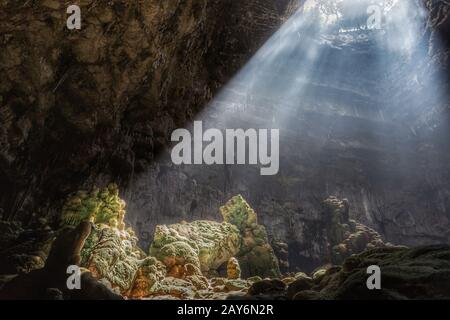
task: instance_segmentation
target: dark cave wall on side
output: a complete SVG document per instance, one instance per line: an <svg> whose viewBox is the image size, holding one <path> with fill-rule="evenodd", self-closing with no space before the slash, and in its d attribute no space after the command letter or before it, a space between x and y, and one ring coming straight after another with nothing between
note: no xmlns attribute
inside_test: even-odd
<svg viewBox="0 0 450 320"><path fill-rule="evenodd" d="M146 166L166 143L171 130L182 125L200 110L221 86L231 77L278 26L293 7L293 1L250 0L246 1L218 0L73 1L81 6L82 26L81 31L69 31L65 26L67 17L66 7L60 0L25 1L0 1L0 68L1 72L0 83L0 212L4 219L18 218L26 222L37 209L42 210L38 215L45 215L48 208L57 208L60 200L74 190L114 178L124 184Z"/></svg>

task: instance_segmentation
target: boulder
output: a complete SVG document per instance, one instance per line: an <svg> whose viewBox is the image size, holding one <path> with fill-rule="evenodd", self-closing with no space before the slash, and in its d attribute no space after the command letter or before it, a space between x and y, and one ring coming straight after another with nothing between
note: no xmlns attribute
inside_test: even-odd
<svg viewBox="0 0 450 320"><path fill-rule="evenodd" d="M311 289L314 285L314 281L310 278L306 277L300 277L291 283L290 283L287 290L287 296L289 299L293 299L296 294L302 291Z"/></svg>
<svg viewBox="0 0 450 320"><path fill-rule="evenodd" d="M166 265L169 271L178 266L182 266L189 263L199 268L205 273L217 269L238 253L241 241L238 229L232 224L225 222L220 223L212 221L195 221L190 223L182 223L170 225L163 225L157 226L155 233L153 242L150 249L150 254L156 257Z"/></svg>
<svg viewBox="0 0 450 320"><path fill-rule="evenodd" d="M286 286L282 281L275 279L273 280L264 280L256 282L252 284L248 291L248 295L252 296L263 295L283 295L285 294Z"/></svg>

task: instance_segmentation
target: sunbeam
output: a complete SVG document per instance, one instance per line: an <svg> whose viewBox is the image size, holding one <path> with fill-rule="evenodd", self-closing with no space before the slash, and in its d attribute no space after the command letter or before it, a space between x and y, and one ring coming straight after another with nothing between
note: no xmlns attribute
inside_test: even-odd
<svg viewBox="0 0 450 320"><path fill-rule="evenodd" d="M148 212L148 217L155 217L154 211L162 209L157 205L164 202L168 212L178 211L181 215L214 218L211 214L230 195L240 193L253 202L260 211L264 212L269 201L274 206L301 206L310 210L312 221L317 213L317 199L333 194L345 197L357 204L355 211L361 211L360 219L377 227L380 202L394 207L401 197L410 192L410 186L427 185L434 168L447 167L447 159L422 154L418 157L414 156L427 142L423 140L432 130L424 118L446 106L447 96L442 90L442 78L430 57L422 40L427 16L420 1L310 0L293 14L221 91L214 98L194 120L203 122L203 127L224 130L231 128L253 129L278 129L280 134L280 167L277 176L262 177L256 165L192 165L172 166L168 150L159 160L170 179L153 179L159 164L135 181L134 188L140 195L131 200L131 212ZM281 221L265 212L262 218L272 236L280 238L286 237L274 225L293 222ZM153 190L163 187L169 181L181 193L170 197L154 194ZM158 215L159 221L149 221L140 215L132 215L136 222L152 224L175 222L175 217ZM207 197L206 205L192 209L191 200L185 195L191 193ZM399 79L409 82L418 81L407 88L400 88ZM434 218L417 213L417 220ZM423 164L431 161L434 166L424 170ZM426 224L417 226L424 233L428 232ZM386 194L393 188L400 191L396 194ZM153 193L150 199L142 193Z"/></svg>

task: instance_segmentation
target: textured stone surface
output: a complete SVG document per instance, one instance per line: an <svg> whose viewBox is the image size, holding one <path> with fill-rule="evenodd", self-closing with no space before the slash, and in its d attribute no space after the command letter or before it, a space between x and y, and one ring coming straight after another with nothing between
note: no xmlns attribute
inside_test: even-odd
<svg viewBox="0 0 450 320"><path fill-rule="evenodd" d="M283 299L306 300L368 300L443 299L448 300L450 290L450 246L424 246L424 247L410 248L388 247L371 249L346 259L342 266L329 266L318 270L310 276L303 274L299 274L296 280L292 282L285 288L281 282L264 280L254 283L249 289L246 296L239 299ZM366 283L368 277L367 268L375 264L381 268L382 280L381 290L368 290Z"/></svg>
<svg viewBox="0 0 450 320"><path fill-rule="evenodd" d="M241 241L239 233L235 226L226 222L220 223L209 221L196 221L189 223L183 223L171 225L163 225L156 228L154 239L149 253L165 263L169 269L188 263L191 263L205 272L211 270L215 270L225 263L239 251Z"/></svg>
<svg viewBox="0 0 450 320"><path fill-rule="evenodd" d="M131 235L126 231L121 231L115 228L104 225L95 225L86 241L81 253L82 259L80 266L87 268L95 278L100 279L105 278L110 282L113 288L119 288L120 292L124 295L132 289L138 270L148 266L148 261L144 260L145 254L136 247L137 239Z"/></svg>
<svg viewBox="0 0 450 320"><path fill-rule="evenodd" d="M125 203L119 196L119 191L117 185L111 184L102 189L95 188L90 192L80 191L70 197L63 206L62 219L63 224L68 225L77 225L81 222L88 221L98 224L106 224L124 231L125 225L124 221L125 211Z"/></svg>
<svg viewBox="0 0 450 320"><path fill-rule="evenodd" d="M220 212L224 220L234 225L239 229L242 240L238 254L236 256L239 262L243 276L245 278L257 275L263 277L275 277L280 276L280 272L277 258L269 242L265 227L262 225L258 224L257 216L255 212L240 194L229 200L225 205L220 208Z"/></svg>
<svg viewBox="0 0 450 320"><path fill-rule="evenodd" d="M233 257L229 259L227 263L227 278L230 279L240 279L241 275L241 271L239 263L237 259Z"/></svg>
<svg viewBox="0 0 450 320"><path fill-rule="evenodd" d="M0 274L6 274L27 273L33 270L42 268L49 253L52 244L57 234L43 221L40 225L35 225L31 227L23 228L20 222L12 222L0 221Z"/></svg>
<svg viewBox="0 0 450 320"><path fill-rule="evenodd" d="M372 229L349 218L349 204L347 199L342 200L335 197L330 197L323 202L324 212L326 218L325 225L329 246L329 250L328 254L330 258L330 262L334 264L341 264L345 259L353 254L358 254L370 248L390 246L393 244L385 243L379 233Z"/></svg>
<svg viewBox="0 0 450 320"><path fill-rule="evenodd" d="M103 284L94 279L89 272L83 272L80 279L81 285L81 290L68 290L67 285L67 268L71 265L79 265L81 261L81 251L84 245L86 239L90 234L92 225L88 222L83 222L75 228L73 227L66 227L60 230L58 235L52 246L43 268L30 271L29 273L17 275L4 284L0 291L0 300L9 299L13 300L20 299L59 299L62 297L65 299L122 299L122 296L116 294Z"/></svg>
<svg viewBox="0 0 450 320"><path fill-rule="evenodd" d="M315 296L310 294L297 295L296 298L337 299L449 299L450 285L450 248L446 246L429 246L410 249L404 248L380 248L369 250L361 254L350 257L344 263L341 271L334 273L326 273L321 282L311 288L316 292ZM378 265L382 273L382 290L367 290L366 284L367 276L367 268L372 265ZM299 287L298 293L302 292L305 287ZM291 294L296 291L292 286Z"/></svg>

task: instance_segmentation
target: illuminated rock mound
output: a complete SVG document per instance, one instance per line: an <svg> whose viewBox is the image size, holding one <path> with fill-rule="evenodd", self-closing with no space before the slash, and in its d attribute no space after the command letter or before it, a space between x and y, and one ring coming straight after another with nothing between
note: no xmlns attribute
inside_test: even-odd
<svg viewBox="0 0 450 320"><path fill-rule="evenodd" d="M125 212L125 203L119 196L119 191L116 184L109 184L106 188L102 189L95 188L91 192L79 191L70 197L66 202L63 208L62 219L64 225L77 225L83 221L89 221L95 223L100 223L107 224L122 230L125 228L124 220Z"/></svg>
<svg viewBox="0 0 450 320"><path fill-rule="evenodd" d="M148 255L136 245L138 241L132 228L125 228L125 202L121 199L116 185L112 184L103 189L95 189L90 192L81 191L69 197L63 208L62 225L68 227L76 225L82 222L89 222L93 225L80 251L81 260L79 265L94 278L114 292L128 298L167 299L225 299L228 294L244 294L255 280L241 280L241 263L252 272L261 271L262 276L279 274L276 258L268 242L264 227L257 224L256 214L240 195L235 197L221 209L225 222L205 221L182 222L177 224L157 226L154 235L154 239ZM205 275L217 274L220 267L227 267L227 278L206 278Z"/></svg>
<svg viewBox="0 0 450 320"><path fill-rule="evenodd" d="M255 212L242 197L239 195L234 197L224 206L220 208L224 221L220 223L211 221L196 221L188 223L184 222L178 224L157 226L150 250L150 254L156 257L166 265L169 271L178 269L188 263L200 268L203 273L207 274L211 271L215 271L228 262L230 258L236 256L241 270L244 277L256 276L267 277L275 277L280 276L278 261L269 243L265 227L257 223L257 216Z"/></svg>
<svg viewBox="0 0 450 320"><path fill-rule="evenodd" d="M225 222L221 223L210 221L196 221L189 223L182 223L170 225L163 225L157 226L154 236L154 240L150 249L150 254L156 257L160 260L171 270L180 266L190 263L205 273L211 270L215 270L225 263L232 257L238 253L241 241L238 229L232 224Z"/></svg>
<svg viewBox="0 0 450 320"><path fill-rule="evenodd" d="M255 212L244 199L242 196L239 195L234 197L224 206L219 209L225 221L234 225L238 228L242 238L242 242L237 258L244 277L258 276L265 277L279 277L280 273L278 261L268 239L265 227L257 223L257 216Z"/></svg>

